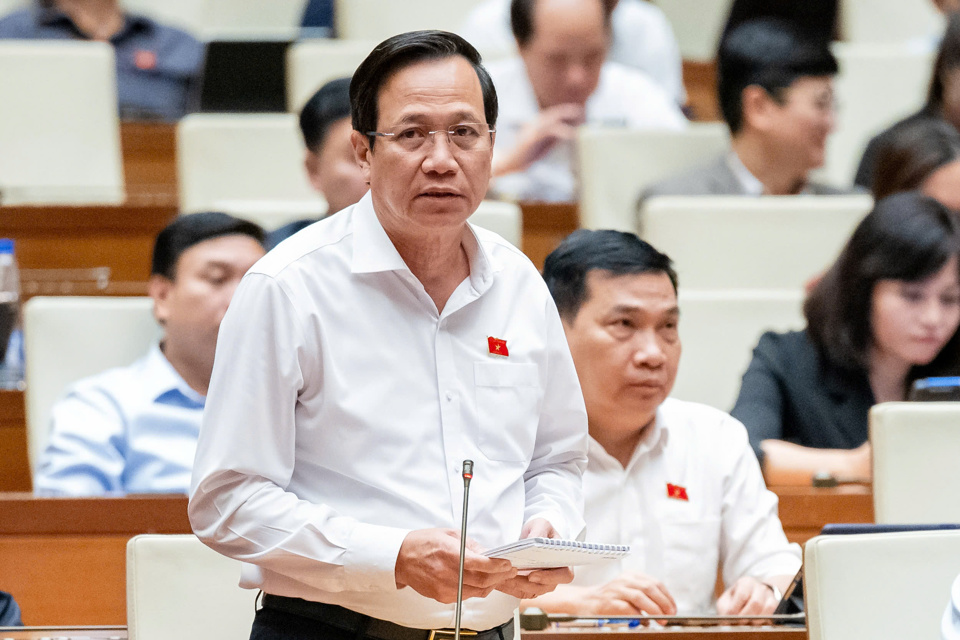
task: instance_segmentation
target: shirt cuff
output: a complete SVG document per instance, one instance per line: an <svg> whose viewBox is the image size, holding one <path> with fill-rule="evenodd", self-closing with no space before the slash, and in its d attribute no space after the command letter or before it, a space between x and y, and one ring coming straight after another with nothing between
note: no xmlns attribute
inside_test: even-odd
<svg viewBox="0 0 960 640"><path fill-rule="evenodd" d="M357 524L351 534L348 548L344 556L344 573L346 590L357 591L392 591L397 589L395 571L396 563L400 548L410 530L369 524Z"/></svg>

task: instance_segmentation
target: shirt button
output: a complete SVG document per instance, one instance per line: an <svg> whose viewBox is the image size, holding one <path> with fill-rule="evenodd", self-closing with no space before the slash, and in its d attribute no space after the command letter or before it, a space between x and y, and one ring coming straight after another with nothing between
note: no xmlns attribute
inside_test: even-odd
<svg viewBox="0 0 960 640"><path fill-rule="evenodd" d="M447 391L445 395L447 401L452 401L453 397L454 394L450 391Z"/></svg>

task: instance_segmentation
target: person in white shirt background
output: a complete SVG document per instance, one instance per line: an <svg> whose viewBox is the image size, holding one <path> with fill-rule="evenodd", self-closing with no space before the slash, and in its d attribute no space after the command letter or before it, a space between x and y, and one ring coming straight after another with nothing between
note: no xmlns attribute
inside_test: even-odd
<svg viewBox="0 0 960 640"><path fill-rule="evenodd" d="M647 0L605 0L611 8L611 39L608 59L644 72L681 106L685 103L686 97L682 75L682 61L678 44L668 19L661 9ZM517 46L510 25L510 0L486 0L472 10L458 33L474 45L489 60L516 54Z"/></svg>
<svg viewBox="0 0 960 640"><path fill-rule="evenodd" d="M354 73L350 88L354 151L371 189L358 203L297 233L270 252L242 281L224 321L194 469L189 515L194 532L210 547L244 562L240 585L265 591L251 638L429 640L432 630L454 626L464 459L474 460L464 578L463 628L477 631L476 640L513 640L512 615L519 598L540 595L573 578L569 567L518 574L508 560L484 557L479 551L527 537L576 538L582 531L581 473L585 465L586 415L574 367L555 306L537 270L521 252L500 237L466 223L488 190L498 97L475 49L459 36L437 30L400 34L380 43Z"/></svg>
<svg viewBox="0 0 960 640"><path fill-rule="evenodd" d="M518 200L573 201L577 199L578 183L574 170L576 129L583 124L627 128L678 130L685 127L687 121L674 100L643 72L607 60L611 34L609 6L602 0L514 0L511 4L511 25L520 56L493 62L488 67L500 97L500 117L494 161L492 191L499 196Z"/></svg>
<svg viewBox="0 0 960 640"><path fill-rule="evenodd" d="M777 514L777 497L766 488L743 425L728 415L709 406L667 398L678 371L681 348L676 276L668 257L634 235L610 230L580 230L571 235L545 260L544 277L557 303L582 387L589 423L588 469L584 475L585 520L591 541L631 545L632 554L621 560L576 569L574 582L530 602L546 611L588 615L626 614L741 615L771 614L801 564L800 547L787 541ZM725 592L715 600L715 583L721 566Z"/></svg>

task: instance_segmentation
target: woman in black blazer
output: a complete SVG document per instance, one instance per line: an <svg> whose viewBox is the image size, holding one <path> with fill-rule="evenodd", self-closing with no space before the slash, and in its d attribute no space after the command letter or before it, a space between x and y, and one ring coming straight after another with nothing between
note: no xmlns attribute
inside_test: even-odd
<svg viewBox="0 0 960 640"><path fill-rule="evenodd" d="M812 475L821 471L843 479L870 479L870 456L867 426L868 409L877 402L904 400L912 381L931 375L960 375L960 218L937 201L912 191L882 199L858 226L839 257L812 292L804 307L808 325L804 331L762 335L746 374L732 415L745 424L769 484L809 484Z"/></svg>

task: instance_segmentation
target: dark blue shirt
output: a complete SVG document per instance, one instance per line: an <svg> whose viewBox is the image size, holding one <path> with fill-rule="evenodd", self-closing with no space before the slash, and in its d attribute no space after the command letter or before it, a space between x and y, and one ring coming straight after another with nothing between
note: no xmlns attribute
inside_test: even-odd
<svg viewBox="0 0 960 640"><path fill-rule="evenodd" d="M125 119L149 119L176 120L188 111L198 83L203 61L204 49L201 43L183 31L162 25L144 16L126 14L124 26L110 40L115 52L117 71L117 85L120 116ZM33 7L16 11L0 20L0 39L88 39L64 13L53 7L37 5Z"/></svg>

